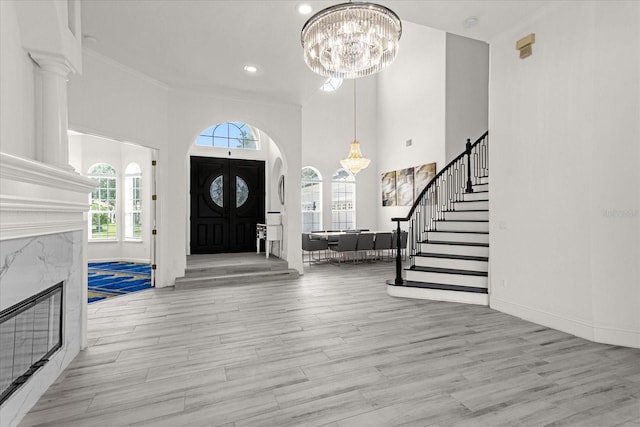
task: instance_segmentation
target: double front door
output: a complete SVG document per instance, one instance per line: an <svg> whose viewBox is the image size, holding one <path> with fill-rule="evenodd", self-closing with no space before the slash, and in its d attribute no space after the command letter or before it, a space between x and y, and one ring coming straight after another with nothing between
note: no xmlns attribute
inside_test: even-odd
<svg viewBox="0 0 640 427"><path fill-rule="evenodd" d="M200 157L191 156L191 254L200 254L230 252L243 252L255 250L256 238L256 223L264 223L265 199L265 165L263 161Z"/></svg>

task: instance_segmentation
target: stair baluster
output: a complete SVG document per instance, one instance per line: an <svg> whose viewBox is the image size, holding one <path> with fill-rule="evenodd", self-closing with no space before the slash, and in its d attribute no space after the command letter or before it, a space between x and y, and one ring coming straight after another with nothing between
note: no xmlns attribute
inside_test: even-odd
<svg viewBox="0 0 640 427"><path fill-rule="evenodd" d="M425 233L436 231L437 222L445 220L445 212L451 212L455 210L455 203L464 201L464 194L474 193L473 186L481 183L481 179L488 177L488 130L472 144L470 139L467 139L465 150L437 174L416 199L407 216L392 218L396 225L397 232L396 275L393 284L402 286L405 282L402 277L402 259L400 241L401 222L408 222L410 235L409 247L411 264L411 268L415 267L415 257L418 251L419 243L424 240Z"/></svg>

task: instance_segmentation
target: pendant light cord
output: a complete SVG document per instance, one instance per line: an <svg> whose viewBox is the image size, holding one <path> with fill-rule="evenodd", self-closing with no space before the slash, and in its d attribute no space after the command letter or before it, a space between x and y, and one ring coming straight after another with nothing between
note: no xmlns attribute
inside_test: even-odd
<svg viewBox="0 0 640 427"><path fill-rule="evenodd" d="M354 95L353 93L354 99L354 141L357 141L357 128L356 123L357 123L356 119L357 115L356 114L357 110L356 93L356 79L354 79Z"/></svg>

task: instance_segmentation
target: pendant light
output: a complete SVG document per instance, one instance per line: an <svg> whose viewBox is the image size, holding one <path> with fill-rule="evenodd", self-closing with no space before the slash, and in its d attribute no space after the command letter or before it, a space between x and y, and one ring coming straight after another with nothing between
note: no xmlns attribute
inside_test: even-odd
<svg viewBox="0 0 640 427"><path fill-rule="evenodd" d="M364 169L369 165L370 161L362 155L360 148L360 144L357 139L357 113L356 90L356 80L354 80L354 139L350 146L350 150L348 156L340 161L341 165L355 175L360 171Z"/></svg>

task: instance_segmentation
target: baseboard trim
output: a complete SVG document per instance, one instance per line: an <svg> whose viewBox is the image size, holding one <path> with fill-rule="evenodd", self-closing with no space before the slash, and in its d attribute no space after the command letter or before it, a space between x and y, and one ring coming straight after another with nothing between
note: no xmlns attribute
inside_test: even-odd
<svg viewBox="0 0 640 427"><path fill-rule="evenodd" d="M489 304L492 309L529 321L583 338L590 341L606 344L635 348L640 348L640 331L637 331L615 328L600 325L581 319L573 318L556 314L548 311L529 307L499 298L492 296L489 299Z"/></svg>
<svg viewBox="0 0 640 427"><path fill-rule="evenodd" d="M149 264L151 263L149 259L126 258L124 258L120 257L122 258L118 258L90 259L88 261L89 263L93 263L114 262L125 262L136 263Z"/></svg>

